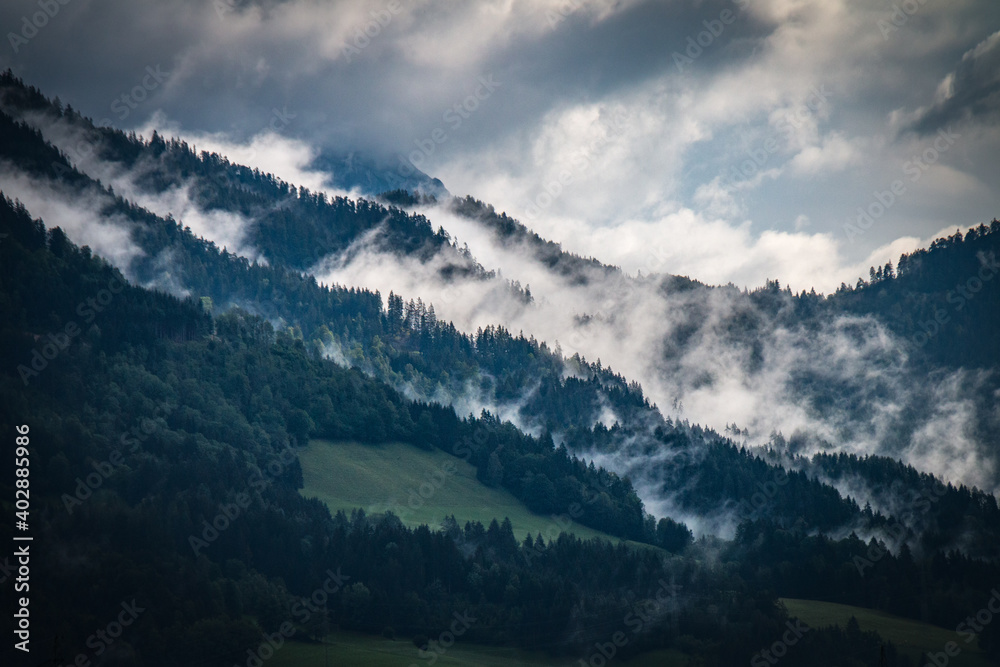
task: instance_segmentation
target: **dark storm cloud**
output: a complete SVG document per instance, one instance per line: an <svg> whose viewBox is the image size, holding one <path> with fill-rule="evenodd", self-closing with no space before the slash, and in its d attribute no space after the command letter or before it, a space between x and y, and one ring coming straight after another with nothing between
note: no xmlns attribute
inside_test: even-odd
<svg viewBox="0 0 1000 667"><path fill-rule="evenodd" d="M580 13L571 14L552 31L494 54L484 66L508 84L508 89L485 109L477 121L487 126L486 131L463 139L473 148L478 144L486 145L500 137L532 125L549 110L615 97L667 74L681 76L707 76L752 50L772 27L762 25L732 0L712 0L703 3L681 2L670 3L651 1L633 6L596 24ZM708 46L702 47L697 42L700 36ZM723 24L719 15L726 16L728 23Z"/></svg>
<svg viewBox="0 0 1000 667"><path fill-rule="evenodd" d="M939 97L931 107L917 111L917 117L912 126L919 134L931 134L953 123L972 120L978 120L988 123L996 123L1000 117L1000 30L965 54L956 69L945 78L939 89Z"/></svg>
<svg viewBox="0 0 1000 667"><path fill-rule="evenodd" d="M161 66L169 71L175 58L188 46L195 35L190 24L190 11L177 3L115 2L92 2L88 0L70 0L65 4L54 2L60 10L43 21L39 20L40 5L38 1L17 0L0 4L0 23L5 37L0 45L0 65L8 67L47 94L55 94L96 118L117 117L110 105L142 81L145 66Z"/></svg>
<svg viewBox="0 0 1000 667"><path fill-rule="evenodd" d="M269 2L251 4L234 0L203 2L137 0L101 2L51 0L61 10L17 49L5 44L0 63L95 118L124 127L138 127L157 109L184 127L228 132L242 139L264 130L274 112L287 109L299 119L283 128L284 133L336 149L358 149L380 153L406 151L441 124L445 112L477 90L479 75L492 74L504 89L476 112L475 124L456 134L470 149L532 123L551 108L614 93L676 68L674 54L697 53L696 68L706 74L768 32L745 11L746 1L640 2L598 18L593 7L576 0L496 16L504 25L494 43L464 62L461 31L442 28L456 23L456 8L449 3L369 2L358 12L358 3ZM37 0L3 3L0 24L16 35L24 17L39 11ZM417 52L439 33L440 63L427 62ZM171 74L168 80L140 91L149 66ZM489 22L466 10L464 30L489 32ZM701 33L703 44L710 31L714 31L708 47L691 46ZM731 11L732 22L722 25L719 16Z"/></svg>
<svg viewBox="0 0 1000 667"><path fill-rule="evenodd" d="M568 17L565 27L510 54L513 64L523 70L523 80L555 92L600 97L670 71L696 70L695 62L687 64L688 48L702 74L710 72L727 60L749 51L774 28L764 25L744 10L747 3L730 0L710 0L706 2L647 2L634 6L595 25L578 16ZM675 54L681 57L682 68L676 67ZM727 11L725 24L719 18Z"/></svg>

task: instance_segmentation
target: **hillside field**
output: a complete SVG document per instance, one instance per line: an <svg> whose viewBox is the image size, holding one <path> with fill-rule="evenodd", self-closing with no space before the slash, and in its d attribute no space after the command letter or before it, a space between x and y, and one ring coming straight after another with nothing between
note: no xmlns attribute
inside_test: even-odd
<svg viewBox="0 0 1000 667"><path fill-rule="evenodd" d="M790 615L798 617L810 627L819 628L836 625L844 627L853 614L862 630L875 630L885 639L892 642L904 653L922 665L927 663L926 652L938 653L943 651L946 644L954 640L961 649L961 653L949 659L949 667L990 667L991 663L986 659L976 643L966 644L961 636L951 630L865 608L826 602L781 598L782 602L788 610Z"/></svg>
<svg viewBox="0 0 1000 667"><path fill-rule="evenodd" d="M486 527L494 517L499 521L509 518L519 541L529 532L534 536L541 533L546 540L555 539L564 529L582 539L597 537L617 542L618 538L573 522L535 514L509 492L502 489L488 487L477 480L474 467L463 460L438 450L428 451L403 443L372 445L315 440L299 453L304 479L303 497L321 499L333 513L341 509L349 514L352 509L361 508L370 514L392 509L409 528L424 524L437 528L446 515L454 515L460 526L467 521L479 521Z"/></svg>
<svg viewBox="0 0 1000 667"><path fill-rule="evenodd" d="M340 632L328 636L326 644L290 642L277 651L266 664L272 667L324 667L335 665L350 665L354 667L409 667L413 665L430 665L433 653L422 658L412 642L404 639L391 640L379 637ZM552 659L541 653L532 653L510 649L463 644L460 640L433 661L434 667L574 667L579 665L579 659L566 658ZM614 662L630 667L680 667L687 664L685 656L677 651L655 651L626 660L615 659Z"/></svg>

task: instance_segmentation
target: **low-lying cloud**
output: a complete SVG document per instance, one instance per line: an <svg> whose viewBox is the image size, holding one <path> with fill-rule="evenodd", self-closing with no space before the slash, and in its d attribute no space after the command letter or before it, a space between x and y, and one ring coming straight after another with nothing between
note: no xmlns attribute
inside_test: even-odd
<svg viewBox="0 0 1000 667"><path fill-rule="evenodd" d="M111 203L110 198L85 192L69 191L61 185L37 179L24 173L14 165L0 162L0 188L5 196L19 200L33 217L41 218L49 228L61 227L75 244L89 246L93 252L105 258L121 270L128 278L133 260L144 255L143 251L134 241L131 235L132 223L121 216L106 214L106 207Z"/></svg>
<svg viewBox="0 0 1000 667"><path fill-rule="evenodd" d="M351 248L349 261L331 260L314 269L318 279L417 297L435 306L438 316L468 332L495 323L555 345L567 356L577 353L641 383L646 394L665 414L715 428L720 434L729 423L746 430L749 444L765 444L778 432L793 443L794 454L807 455L821 451L889 455L948 480L997 489L996 460L972 432L981 408L974 399L983 386L983 378L963 372L936 376L926 386L914 387L907 344L873 318L842 315L807 325L785 324L758 308L745 292L734 287L673 290L652 273L638 277L596 269L585 272L586 281L554 272L533 257L533 248L499 244L490 230L441 206L421 210L436 225L441 224L486 267L500 269L502 278L529 285L535 302L528 304L513 297L495 280L441 281L437 259L425 263L384 253L372 246ZM624 459L617 468L634 476L646 465ZM779 295L790 309L792 297ZM749 330L733 329L742 322ZM613 423L613 413L602 417Z"/></svg>

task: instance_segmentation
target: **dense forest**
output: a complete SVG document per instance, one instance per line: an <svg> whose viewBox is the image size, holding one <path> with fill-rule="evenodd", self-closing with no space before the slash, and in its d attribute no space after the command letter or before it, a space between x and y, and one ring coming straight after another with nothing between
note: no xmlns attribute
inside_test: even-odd
<svg viewBox="0 0 1000 667"><path fill-rule="evenodd" d="M888 325L912 343L914 349L931 364L942 364L954 367L995 368L1000 360L996 346L989 343L1000 322L999 298L993 282L1000 273L998 258L1000 251L1000 221L995 219L988 223L934 241L929 248L902 255L894 269L891 263L870 270L868 281L861 278L853 288L842 285L830 302L848 312L883 312Z"/></svg>
<svg viewBox="0 0 1000 667"><path fill-rule="evenodd" d="M303 342L239 310L211 319L199 303L128 285L118 271L6 199L0 205L4 369L31 367L33 351L81 320L80 330L34 375L4 372L3 426L31 425L34 534L58 540L59 549L43 550L33 564L46 576L33 598L40 625L39 645L54 646L56 661L70 660L99 621L126 600L147 611L112 652L116 664L229 664L288 621L300 638L318 637L331 626L425 638L438 635L456 612L474 618L469 640L537 648L562 656L588 650L592 637L635 632L622 654L666 646L679 647L711 664L733 664L780 637L786 618L775 595L806 595L907 606L905 595L924 595L943 618L979 593L975 583L996 575L995 566L943 554L921 566L905 554L878 559L872 574L856 572L848 558L865 545L853 538L837 543L771 524L747 522L730 547L691 542L668 521L643 536L678 553L562 537L547 543L540 536L517 543L507 522L408 530L393 515L331 515L320 503L300 498L301 473L291 452L312 434L376 441L396 437L423 447L468 442L472 461L496 444L522 454L523 469L566 470L565 479L642 512L626 481L587 466L491 417L462 421L447 408L405 401L391 388L324 359ZM879 638L853 628L809 632L788 664L877 664ZM99 298L104 285L122 286L93 316L73 306ZM928 583L919 574L924 566L943 570ZM308 605L316 590L327 590L324 605ZM909 664L889 646L889 664ZM708 566L709 552L725 566Z"/></svg>
<svg viewBox="0 0 1000 667"><path fill-rule="evenodd" d="M669 422L645 398L638 384L577 356L567 360L543 343L492 326L469 336L435 317L432 308L390 293L385 306L381 295L360 289L318 285L313 278L274 262L262 264L234 255L194 236L176 221L160 218L108 191L103 185L78 172L68 160L25 123L0 114L0 130L12 140L3 142L0 153L30 171L69 187L106 193L106 213L133 221L132 238L145 251L130 268L140 282L154 286L176 285L196 295L209 297L219 311L232 304L290 327L295 335L334 351L349 364L397 387L423 397L467 395L471 387L482 394L484 404L502 404L518 399L521 420L563 439L569 450L588 451L597 439L605 446L614 446L621 439L609 441L607 435L585 435L579 425L594 423L602 405L609 405L621 422L635 427L610 431L615 438L633 429L643 436L655 428L675 434L674 442L691 444L686 425ZM246 169L224 164L221 158L205 153L199 157L175 143L176 158L227 174L225 179L205 177L220 193L245 192L235 185L248 176ZM710 451L738 461L743 469L757 471L756 483L767 483L779 468L754 462L759 457L730 445L709 431L703 436L720 444ZM696 512L751 501L753 483L727 486L730 497L685 495L680 499ZM26 107L50 109L51 114L97 131L73 112L58 108L8 75L7 84ZM664 470L665 483L677 483L701 470L712 471L731 462L704 460L700 451L677 459L697 466ZM271 184L260 191L276 193L271 207L288 211L284 197L294 194L270 176L258 175L256 181ZM100 129L114 136L108 143L136 147L134 151L148 151L150 145L116 131ZM767 506L783 516L798 516L800 503L784 506L785 496ZM522 387L537 383L537 390L524 397ZM164 269L162 257L170 256L169 268ZM417 224L413 228L429 230L429 226ZM701 435L692 444L701 445ZM832 520L811 525L829 525ZM422 220L404 216L400 220Z"/></svg>
<svg viewBox="0 0 1000 667"><path fill-rule="evenodd" d="M220 312L235 305L288 327L294 336L323 346L327 353L425 401L480 392L486 406L518 400L521 422L534 424L538 434L550 433L573 453L618 447L624 442L637 442L648 451L667 441L695 448L674 460L684 464L660 471L665 485L678 486L693 478L714 487L716 474L697 474L727 468L756 471L739 484L723 481L721 493L681 493L677 499L690 511L703 512L750 503L756 484L766 484L789 460L760 463L761 457L709 431L664 418L644 397L638 384L577 356L566 360L544 343L493 326L468 336L436 317L431 306L390 293L384 306L382 295L361 289L318 285L313 278L275 262L262 264L234 255L194 236L173 219L162 219L116 195L78 170L33 127L0 113L4 141L0 153L25 170L72 189L105 193L106 213L133 221L132 238L144 250L130 268L139 281L150 286L168 286L209 299ZM301 220L304 231L316 227L313 218L287 202L303 198L320 208L334 206L268 176L226 163L220 156L204 153L199 157L178 142L146 141L106 128L96 129L89 121L49 100L8 73L3 80L8 107L45 113L103 137L95 146L123 160L143 158L160 180L172 173L165 165L179 163L181 173L203 173L207 196L233 201L245 196ZM838 302L901 284L890 268L880 280L825 299L814 294L793 295L775 282L746 296L753 307L736 313L728 326L751 346L766 317L815 321L845 309ZM949 268L996 245L996 234L985 226L964 240L938 244L929 252ZM850 500L829 502L829 492L811 483L819 513L841 506L826 518L807 510L810 527L826 527L860 514ZM426 219L358 200L334 205L347 218L362 210L395 215L412 238L431 231ZM468 198L454 203L462 213L494 220L499 234L528 235L520 224ZM800 517L802 502L780 494L762 510L776 518ZM559 265L615 272L564 253L532 236ZM800 383L805 397L820 409L830 390L817 378L803 376ZM602 405L610 406L621 425L604 433L596 417ZM710 288L665 276L663 289L693 291ZM927 262L902 261L902 276ZM372 217L365 212L351 229L366 229ZM284 237L258 233L280 246ZM522 387L537 383L537 389L523 397ZM965 329L954 327L947 334L961 336ZM905 491L919 494L921 487L908 486ZM955 349L972 349L975 345L955 345ZM407 252L406 244L396 246L397 252ZM592 433L580 426L593 423ZM681 335L674 345L685 345Z"/></svg>
<svg viewBox="0 0 1000 667"><path fill-rule="evenodd" d="M220 312L232 304L287 326L292 335L336 353L345 362L397 388L425 398L466 394L471 386L482 392L484 404L501 404L519 398L521 419L558 438L571 452L606 451L630 442L649 452L667 446L681 454L670 459L676 464L659 471L665 488L683 488L695 480L697 491L678 493L677 500L685 510L702 513L750 506L758 485L769 483L790 460L769 460L710 431L665 418L643 398L641 387L606 368L577 357L565 359L542 343L493 326L469 336L435 317L432 307L390 294L384 307L381 295L361 289L318 285L313 278L275 263L254 263L199 239L172 219L162 219L116 195L77 170L32 127L0 113L4 139L0 152L26 169L71 188L107 192L106 212L133 221L132 238L145 252L130 268L141 282L154 286L178 283L191 294L208 297ZM783 520L805 520L808 527L827 528L854 520L859 527L884 525L884 517L864 517L854 501L838 497L814 479L795 494L779 493L755 513ZM205 177L222 198L273 193L272 208L290 210L284 202L294 189L270 176L252 173L205 152L200 157L173 141L175 159L209 173L224 173L225 179ZM756 306L738 326L742 336L764 325L758 321L770 312L777 317L792 317L796 311L835 310L840 294L825 300L815 295L792 295L774 283L747 296ZM9 98L30 109L43 110L96 132L91 123L49 101L8 74L4 80ZM109 143L122 145L115 154L148 152L153 144L102 127L114 138ZM594 419L601 405L610 405L621 423L608 429ZM943 532L935 543L941 545L963 534L958 524L938 519ZM469 215L492 215L480 203L466 199L463 210ZM492 213L501 223L515 234L526 234L517 222ZM398 213L400 220L413 222L412 229L430 230L421 218ZM572 266L594 263L562 254L557 261ZM996 242L988 229L975 237L979 243ZM966 244L937 246L934 251L941 255ZM859 464L858 468L883 465L876 457ZM520 389L530 383L539 387L525 398ZM922 486L905 486L901 491L920 494ZM264 185L244 190L241 179ZM708 289L690 282L684 290ZM873 289L863 284L852 296ZM170 256L170 266L164 270L162 257ZM820 385L805 377L803 387ZM590 431L580 425L594 423ZM818 404L825 394L812 398Z"/></svg>
<svg viewBox="0 0 1000 667"><path fill-rule="evenodd" d="M398 437L419 446L468 441L472 459L502 443L506 451L521 451L526 478L545 455L560 457L551 447L490 418L460 421L451 411L403 400L392 389L310 353L304 344L246 313L232 312L212 321L199 304L129 286L113 266L68 242L58 228L47 230L10 201L1 201L4 368L31 368L34 349L44 349L42 331L67 331L82 304L105 285L121 283L123 287L52 359L34 374L4 373L4 425L30 424L33 468L33 532L59 538L60 550L43 551L35 565L49 577L35 597L38 618L55 619L42 636L58 638L57 651L75 651L101 607L132 599L151 612L115 651L120 664L222 664L286 621L296 599L321 585L332 567L344 576L333 603L321 613L300 613L302 636L317 636L330 624L362 630L432 634L460 609L483 621L469 632L479 642L519 644L563 653L584 644L597 628L613 632L625 609L642 609L662 579L673 581L671 613L657 614L653 631L633 648L679 642L722 660L742 654L780 628L784 618L772 599L734 578L701 570L694 559L594 541L587 544L564 536L553 542L516 542L508 524L447 526L440 532L407 530L393 517L331 516L321 504L297 496L302 477L295 458L283 456L312 434L372 441ZM547 471L567 470L568 486L599 488L603 499L620 497L642 511L627 483L568 458L544 464ZM859 637L852 650L870 654L875 638ZM714 640L723 621L733 623L722 642ZM837 639L816 634L816 652ZM628 527L628 520L616 516L607 528ZM63 552L76 554L72 565L60 567ZM722 618L708 610L722 603L728 611ZM56 609L81 610L79 614L55 614ZM512 453L506 470L520 463ZM719 592L744 591L737 599ZM677 551L691 547L683 538Z"/></svg>

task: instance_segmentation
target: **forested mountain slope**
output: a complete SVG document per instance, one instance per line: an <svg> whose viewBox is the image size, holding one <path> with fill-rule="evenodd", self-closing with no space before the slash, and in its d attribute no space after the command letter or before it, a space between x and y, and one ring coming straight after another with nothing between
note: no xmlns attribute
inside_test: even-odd
<svg viewBox="0 0 1000 667"><path fill-rule="evenodd" d="M752 449L684 420L666 418L646 400L638 384L578 357L566 359L543 343L492 326L470 336L437 319L432 308L391 294L384 307L381 295L361 289L321 285L295 268L300 252L282 250L286 245L312 249L320 236L334 249L372 228L376 216L390 216L401 231L384 237L396 253L420 253L422 248L449 247L443 233L432 234L426 219L362 200L328 200L208 154L196 156L185 145L156 138L148 142L106 129L99 130L71 111L63 110L9 75L4 79L5 103L25 115L43 113L96 135L93 151L130 166L145 165L139 172L153 191L195 180L207 205L236 210L258 221L255 233L289 261L257 262L216 248L169 218L161 218L127 200L84 173L29 125L0 114L4 139L0 153L24 175L49 184L67 200L97 201L100 215L120 222L139 250L123 270L143 284L178 294L209 298L217 314L234 305L267 318L323 352L419 398L450 402L471 396L484 407L516 405L515 417L544 439L563 443L569 453L594 458L622 473L642 473L645 488L668 502L652 509L660 516L712 516L715 524L735 527L750 514L826 531L883 531L895 507L876 504L883 513L865 514L860 507L875 496L865 484L841 485L842 494L822 482L831 480L794 458L798 438L772 440L770 453ZM790 294L774 285L744 297L758 321L766 314L790 318L796 309L812 312L824 307L822 298ZM564 512L575 496L557 471L546 470L525 490L530 506L544 512ZM524 475L509 450L496 447L481 450L479 464L492 464L492 478L503 485L522 486ZM603 273L619 274L592 261L565 257L534 235L533 242L570 271L583 267ZM959 544L966 530L961 523L940 521L933 545ZM762 505L753 501L761 488L771 489L785 466L799 468ZM882 462L877 459L856 463L854 477L865 481ZM927 491L919 480L904 475L903 492L917 494ZM529 232L501 216L503 234L525 236ZM997 520L987 501L982 523L988 531L996 530ZM688 280L683 291L693 297L712 290ZM486 215L479 203L465 199L468 214ZM643 533L632 520L621 533L635 537ZM609 407L617 423L609 426L599 420ZM948 491L969 498L965 488ZM673 342L683 349L683 336Z"/></svg>
<svg viewBox="0 0 1000 667"><path fill-rule="evenodd" d="M323 507L296 494L302 480L294 450L311 431L335 437L410 439L418 445L464 442L473 458L488 442L524 453L524 466L568 467L571 476L613 498L628 487L611 476L573 463L544 463L544 457L561 455L548 445L491 420L460 420L448 410L406 401L387 387L311 354L303 343L238 310L212 320L198 303L130 286L118 271L5 200L0 201L0 283L3 289L3 425L27 424L32 471L31 532L59 546L38 551L32 570L45 573L32 588L35 650L61 663L105 653L118 664L232 664L261 643L261 632L318 638L332 625L375 633L389 626L403 633L437 634L457 612L479 621L468 635L474 641L520 645L572 656L604 628L613 633L629 608L647 629L625 652L675 645L716 665L744 658L781 629L784 618L772 599L748 580L701 566L697 558L568 539L517 543L507 524L448 526L441 532L405 529L394 517L330 516ZM834 645L862 659L875 653L877 637L826 632L812 634L800 654L804 665ZM104 643L86 639L100 619L117 614L123 603L136 618L121 641ZM650 602L662 611L653 618L638 615Z"/></svg>
<svg viewBox="0 0 1000 667"><path fill-rule="evenodd" d="M556 655L587 655L594 638L617 632L626 617L632 636L622 655L671 646L713 666L745 661L786 629L775 595L818 595L855 604L875 596L895 607L914 595L931 603L939 624L980 595L975 582L994 578L996 567L955 555L934 557L934 581L919 583L920 569L908 554L876 556L854 537L837 543L760 522L744 524L736 542L719 549L707 543L692 545L682 555L565 538L516 542L507 524L447 526L441 531L407 530L392 516L336 515L297 494L302 478L294 450L311 433L376 441L388 438L447 448L474 461L485 451L502 447L524 471L565 469L569 481L640 507L625 481L566 458L564 452L489 418L461 420L449 409L407 401L384 385L322 359L303 342L238 309L211 319L199 302L131 286L117 270L5 199L0 202L0 259L3 429L26 423L32 467L30 531L49 547L35 552L32 609L36 652L59 663L101 656L118 664L232 665L277 632L302 639L322 636L329 627L436 637L457 613L471 619L468 640L541 649ZM788 664L819 665L831 655L877 665L878 636L834 629L809 631ZM126 608L136 620L116 642L97 641L92 632ZM876 579L842 564L859 552L875 559ZM781 580L752 563L765 556L783 564ZM889 665L911 665L889 646ZM12 512L3 512L5 528L12 531ZM996 650L992 631L983 646ZM720 556L725 567L707 565ZM800 554L784 562L788 549Z"/></svg>

